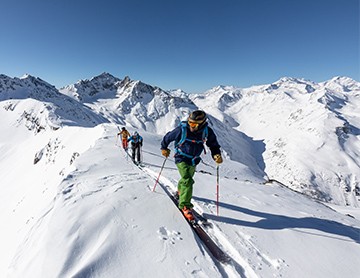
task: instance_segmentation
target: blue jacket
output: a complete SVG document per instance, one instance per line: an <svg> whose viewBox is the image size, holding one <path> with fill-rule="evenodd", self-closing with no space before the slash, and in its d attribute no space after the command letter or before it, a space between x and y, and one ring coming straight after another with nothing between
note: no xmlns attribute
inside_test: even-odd
<svg viewBox="0 0 360 278"><path fill-rule="evenodd" d="M201 160L200 155L204 149L204 145L202 141L203 133L204 130L207 126L208 132L206 144L210 149L212 157L213 156L220 153L220 145L218 144L216 136L213 130L212 130L206 122L203 128L195 132L191 132L188 124L186 123L187 136L185 137L189 140L185 140L181 145L177 146L182 136L182 126L180 125L173 130L167 133L163 138L161 145L161 149L167 149L171 142L175 141L175 163L185 162L190 165L195 165L199 164Z"/></svg>
<svg viewBox="0 0 360 278"><path fill-rule="evenodd" d="M133 135L129 137L127 141L129 142L130 141L132 146L135 147L142 146L143 142L143 138L139 135Z"/></svg>

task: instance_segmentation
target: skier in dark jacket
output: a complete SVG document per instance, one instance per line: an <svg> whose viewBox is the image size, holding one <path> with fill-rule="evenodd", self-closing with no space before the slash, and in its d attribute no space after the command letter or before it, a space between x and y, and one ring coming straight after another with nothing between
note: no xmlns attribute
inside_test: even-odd
<svg viewBox="0 0 360 278"><path fill-rule="evenodd" d="M210 148L211 154L216 163L220 164L223 160L222 159L219 145L214 131L208 126L206 113L201 110L194 110L189 116L187 122L183 122L176 128L165 135L161 143L162 156L168 157L170 153L168 147L171 142L175 140L175 162L181 177L178 183L179 203L179 207L183 212L184 216L190 221L195 220L191 210L193 206L191 202L194 182L193 178L196 166L200 163L201 159L200 156L204 149L204 142Z"/></svg>
<svg viewBox="0 0 360 278"><path fill-rule="evenodd" d="M135 164L140 164L141 162L141 148L143 144L143 139L136 130L133 135L129 137L127 141L130 142L131 142L132 154L132 159ZM135 159L136 156L137 162Z"/></svg>

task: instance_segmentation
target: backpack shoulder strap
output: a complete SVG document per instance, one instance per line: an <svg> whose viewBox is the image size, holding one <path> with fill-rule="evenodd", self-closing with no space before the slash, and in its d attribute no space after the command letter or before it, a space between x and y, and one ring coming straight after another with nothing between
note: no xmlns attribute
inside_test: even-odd
<svg viewBox="0 0 360 278"><path fill-rule="evenodd" d="M206 126L203 131L202 138L203 142L206 142L208 135L208 126Z"/></svg>
<svg viewBox="0 0 360 278"><path fill-rule="evenodd" d="M183 144L186 139L187 135L187 122L185 121L181 121L183 122L180 122L179 126L181 126L181 130L182 130L181 134L181 138L180 139L177 143L177 145L179 145Z"/></svg>

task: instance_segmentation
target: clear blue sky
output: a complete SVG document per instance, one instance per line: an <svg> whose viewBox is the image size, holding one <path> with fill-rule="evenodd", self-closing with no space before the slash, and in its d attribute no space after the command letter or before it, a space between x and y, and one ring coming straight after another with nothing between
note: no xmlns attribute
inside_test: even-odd
<svg viewBox="0 0 360 278"><path fill-rule="evenodd" d="M359 27L360 15L359 0L173 0L31 0L2 0L0 14L0 73L15 77L19 77L26 73L39 77L58 87L74 83L81 79L87 79L107 71L120 79L129 74L131 79L139 80L166 90L180 88L187 92L202 92L216 85L231 85L242 87L271 83L284 76L308 79L317 82L325 81L335 76L348 76L360 82L360 40Z"/></svg>

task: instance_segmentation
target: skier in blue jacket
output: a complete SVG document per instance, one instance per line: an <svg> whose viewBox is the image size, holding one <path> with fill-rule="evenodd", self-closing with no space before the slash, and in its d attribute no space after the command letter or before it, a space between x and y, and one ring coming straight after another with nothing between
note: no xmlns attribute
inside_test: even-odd
<svg viewBox="0 0 360 278"><path fill-rule="evenodd" d="M139 164L142 162L141 159L141 148L143 144L143 139L136 130L133 135L129 137L127 141L130 142L131 142L132 154L132 159L135 164ZM137 161L135 159L136 157Z"/></svg>
<svg viewBox="0 0 360 278"><path fill-rule="evenodd" d="M204 149L204 142L210 148L211 154L215 162L219 164L223 162L220 150L220 145L218 144L216 136L213 130L208 126L206 113L201 110L196 110L189 114L188 121L183 122L176 128L165 135L161 143L161 151L163 156L168 157L170 153L168 147L171 142L175 140L175 163L179 171L181 177L178 183L179 203L179 207L183 212L184 216L190 221L195 220L192 211L193 204L191 202L194 182L193 178L196 166L200 163L201 159L200 156Z"/></svg>

